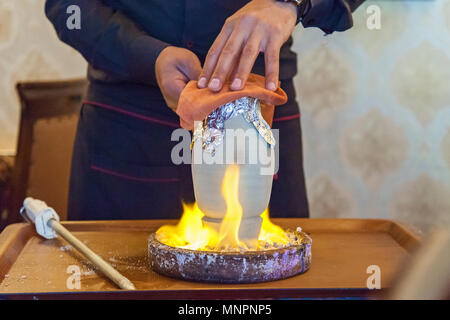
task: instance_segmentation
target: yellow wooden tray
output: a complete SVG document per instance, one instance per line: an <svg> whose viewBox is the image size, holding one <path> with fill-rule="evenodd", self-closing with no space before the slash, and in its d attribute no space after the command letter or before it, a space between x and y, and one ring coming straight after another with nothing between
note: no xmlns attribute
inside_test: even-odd
<svg viewBox="0 0 450 320"><path fill-rule="evenodd" d="M177 222L167 220L63 222L64 226L128 278L135 284L137 291L129 292L118 290L115 285L93 269L89 262L66 243L63 239L45 240L36 234L33 226L24 223L10 225L0 235L0 298L134 298L177 299L258 298L345 297L366 297L380 292L367 289L367 268L372 265L379 266L381 271L381 286L383 290L389 286L398 269L414 248L420 244L420 239L407 228L395 222L384 220L360 219L290 219L272 219L275 223L285 228L295 228L299 226L312 237L312 266L306 273L287 279L264 283L227 285L190 282L168 278L154 272L148 267L147 252L147 236L163 224ZM74 282L70 282L71 271L80 269L80 289L72 288Z"/></svg>

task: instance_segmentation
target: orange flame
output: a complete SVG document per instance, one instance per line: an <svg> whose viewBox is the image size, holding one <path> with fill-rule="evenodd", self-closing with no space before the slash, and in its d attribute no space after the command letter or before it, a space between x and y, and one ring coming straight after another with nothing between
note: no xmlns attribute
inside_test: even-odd
<svg viewBox="0 0 450 320"><path fill-rule="evenodd" d="M242 218L243 210L239 200L239 166L236 165L228 167L225 173L222 186L222 194L226 202L227 210L219 229L219 232L208 226L203 223L202 219L204 215L195 202L192 206L183 204L184 211L182 216L177 225L165 225L159 228L156 232L159 240L166 245L194 250L203 250L214 251L223 250L227 251L240 250L250 250L239 238L239 229ZM284 230L270 221L268 208L261 215L263 220L258 239L258 249L262 249L275 244L287 244L288 238Z"/></svg>

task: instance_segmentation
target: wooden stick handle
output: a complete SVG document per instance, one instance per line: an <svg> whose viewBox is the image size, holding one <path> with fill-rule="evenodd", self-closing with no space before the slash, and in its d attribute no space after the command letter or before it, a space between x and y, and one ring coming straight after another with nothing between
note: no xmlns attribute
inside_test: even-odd
<svg viewBox="0 0 450 320"><path fill-rule="evenodd" d="M115 283L122 289L129 290L136 290L135 287L131 281L122 275L108 263L90 249L83 243L72 234L63 226L57 221L53 219L48 220L48 225L52 228L63 238L80 252L87 258L97 267L101 270L100 271Z"/></svg>

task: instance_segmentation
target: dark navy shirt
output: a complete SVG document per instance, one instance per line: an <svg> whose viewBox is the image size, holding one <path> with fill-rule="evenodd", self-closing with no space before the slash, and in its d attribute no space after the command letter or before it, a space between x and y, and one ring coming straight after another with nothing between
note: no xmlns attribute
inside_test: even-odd
<svg viewBox="0 0 450 320"><path fill-rule="evenodd" d="M156 82L154 65L159 53L167 46L172 45L187 48L196 53L202 62L214 40L220 31L226 19L250 0L46 0L46 15L53 24L60 39L80 52L89 64L88 76L90 81L90 86L87 99L101 103L125 107L130 110L159 116L169 119L176 119L175 113L166 107L162 96ZM317 27L328 33L335 31L344 31L352 26L351 12L365 0L311 0L312 6L302 22L305 27ZM296 54L290 50L292 37L282 47L280 53L280 80L288 80L293 78L297 71ZM81 10L81 28L70 30L67 26L67 8L71 5L78 5ZM255 63L252 73L264 74L264 59L261 54ZM290 97L295 93L287 92Z"/></svg>

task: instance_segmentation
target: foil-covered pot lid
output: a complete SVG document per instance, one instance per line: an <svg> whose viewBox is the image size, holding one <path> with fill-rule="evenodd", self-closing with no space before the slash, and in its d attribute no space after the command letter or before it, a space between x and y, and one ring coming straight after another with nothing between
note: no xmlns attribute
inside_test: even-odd
<svg viewBox="0 0 450 320"><path fill-rule="evenodd" d="M275 146L275 140L270 127L262 116L261 111L260 102L258 99L250 97L244 97L228 103L219 107L212 112L202 121L196 122L193 135L192 146L197 140L201 141L203 150L214 155L217 147L222 143L225 131L225 122L230 119L236 116L242 116L247 122L252 124L258 132L261 137L272 147Z"/></svg>

